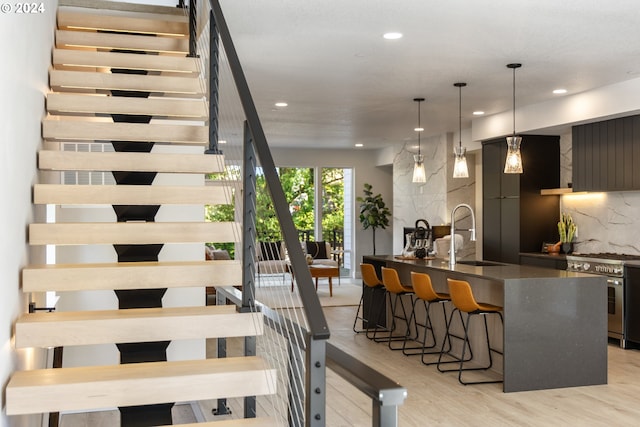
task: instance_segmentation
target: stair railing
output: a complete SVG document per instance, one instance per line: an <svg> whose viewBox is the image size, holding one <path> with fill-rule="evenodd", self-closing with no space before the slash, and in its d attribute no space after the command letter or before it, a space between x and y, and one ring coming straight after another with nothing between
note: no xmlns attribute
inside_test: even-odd
<svg viewBox="0 0 640 427"><path fill-rule="evenodd" d="M209 27L208 48L202 62L208 61L209 107L209 154L220 154L219 144L219 53L224 52L227 66L233 78L244 116L242 171L238 176L242 184L242 251L243 268L241 293L230 287L217 289L217 304L233 301L240 311L262 311L267 325L287 340L288 344L280 359L284 359L289 379L288 424L292 426L326 426L326 370L328 366L372 399L373 404L372 425L394 427L398 422L398 406L403 403L407 393L405 388L328 343L330 332L299 239L299 233L294 224L268 143L224 16L218 0L210 0L199 5L198 17L209 15L209 21L195 18L196 0L190 0L190 36L200 38L205 24ZM289 265L295 278L306 322L306 329L279 312L255 300L256 246L256 176L258 162L261 167L281 229L281 234L288 252ZM244 399L244 418L256 417L256 397ZM245 355L256 355L256 338L246 337L244 344ZM215 413L222 414L228 413L225 399L219 399ZM218 339L218 357L226 356L226 340ZM193 51L189 55L198 57Z"/></svg>

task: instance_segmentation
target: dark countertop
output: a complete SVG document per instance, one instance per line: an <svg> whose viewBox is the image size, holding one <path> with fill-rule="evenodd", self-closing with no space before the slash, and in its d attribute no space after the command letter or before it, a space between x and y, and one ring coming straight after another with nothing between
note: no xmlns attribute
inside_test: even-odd
<svg viewBox="0 0 640 427"><path fill-rule="evenodd" d="M571 272L564 270L551 269L524 265L502 263L496 266L480 266L466 265L458 263L452 268L449 267L448 261L441 258L437 258L430 260L417 259L413 260L401 259L396 256L390 255L369 255L364 258L376 260L380 262L392 262L399 263L411 266L432 268L445 271L460 273L465 275L504 281L512 279L545 279L589 277L595 277L592 274ZM541 256L551 257L555 258L563 255L554 256L552 255L538 254Z"/></svg>
<svg viewBox="0 0 640 427"><path fill-rule="evenodd" d="M503 391L508 392L603 384L607 384L607 284L604 276L527 265L501 264L494 266L478 266L457 264L451 269L447 260L435 258L430 260L402 259L392 255L363 256L362 261L397 269L401 282L409 284L412 270L429 274L436 291L447 292L446 279L450 277L469 281L477 300L503 307L503 327L496 323L491 323L489 329L493 338L502 338L503 347L502 366L504 382ZM471 339L483 339L478 329ZM545 254L535 254L540 256L553 257Z"/></svg>
<svg viewBox="0 0 640 427"><path fill-rule="evenodd" d="M566 260L566 254L553 254L537 252L522 252L518 255L523 256L532 257L545 259L560 260Z"/></svg>

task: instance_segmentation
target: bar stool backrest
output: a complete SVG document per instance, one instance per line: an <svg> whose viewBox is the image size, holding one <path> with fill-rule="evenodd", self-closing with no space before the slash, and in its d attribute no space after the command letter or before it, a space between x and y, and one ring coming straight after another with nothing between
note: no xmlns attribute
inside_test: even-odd
<svg viewBox="0 0 640 427"><path fill-rule="evenodd" d="M360 264L362 279L366 286L374 288L383 284L378 277L376 273L375 268L372 264L364 263Z"/></svg>
<svg viewBox="0 0 640 427"><path fill-rule="evenodd" d="M428 301L434 301L440 299L433 288L431 279L429 274L411 271L411 279L413 290L417 297L423 300Z"/></svg>
<svg viewBox="0 0 640 427"><path fill-rule="evenodd" d="M401 283L396 269L390 268L382 267L382 281L386 289L390 292L397 294L409 291Z"/></svg>
<svg viewBox="0 0 640 427"><path fill-rule="evenodd" d="M464 312L470 313L481 309L474 297L472 291L470 284L466 281L447 278L448 288L449 286L451 300L455 307Z"/></svg>

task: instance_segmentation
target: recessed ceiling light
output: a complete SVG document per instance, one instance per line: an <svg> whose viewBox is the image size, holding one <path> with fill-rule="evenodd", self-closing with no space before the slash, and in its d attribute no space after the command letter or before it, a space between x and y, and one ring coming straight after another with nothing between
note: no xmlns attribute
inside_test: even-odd
<svg viewBox="0 0 640 427"><path fill-rule="evenodd" d="M554 91L553 89L553 94L563 94L567 93L567 90L565 89L555 89Z"/></svg>
<svg viewBox="0 0 640 427"><path fill-rule="evenodd" d="M421 127L417 127L413 129L415 130L413 131L420 132L424 131L424 128Z"/></svg>
<svg viewBox="0 0 640 427"><path fill-rule="evenodd" d="M476 116L484 115L486 113L483 111L474 111L472 114Z"/></svg>
<svg viewBox="0 0 640 427"><path fill-rule="evenodd" d="M288 105L288 103L284 102L276 102L275 105L277 107L287 107Z"/></svg>
<svg viewBox="0 0 640 427"><path fill-rule="evenodd" d="M383 39L384 38L388 40L394 40L399 39L403 37L403 34L398 32L388 32L383 35Z"/></svg>
<svg viewBox="0 0 640 427"><path fill-rule="evenodd" d="M355 147L363 147L363 144L361 143L357 143L356 142Z"/></svg>

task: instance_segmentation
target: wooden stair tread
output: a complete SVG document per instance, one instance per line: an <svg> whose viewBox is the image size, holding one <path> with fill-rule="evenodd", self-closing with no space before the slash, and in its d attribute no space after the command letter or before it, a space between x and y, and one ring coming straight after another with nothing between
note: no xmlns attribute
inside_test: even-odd
<svg viewBox="0 0 640 427"><path fill-rule="evenodd" d="M48 93L46 101L48 113L60 113L93 114L97 113L108 114L120 114L149 115L157 117L185 119L198 119L205 120L207 116L205 102L200 99L191 100L153 97L143 98L112 96L101 96L81 94L61 93Z"/></svg>
<svg viewBox="0 0 640 427"><path fill-rule="evenodd" d="M189 50L188 39L182 38L160 37L154 37L126 34L102 33L87 31L77 31L57 30L55 40L57 48L88 48L90 47L100 49L124 49L137 51L170 53L186 55Z"/></svg>
<svg viewBox="0 0 640 427"><path fill-rule="evenodd" d="M54 170L61 171L65 170L112 171L136 171L174 173L218 173L224 171L224 157L220 155L148 153L122 152L73 152L42 150L38 154L38 161L40 170Z"/></svg>
<svg viewBox="0 0 640 427"><path fill-rule="evenodd" d="M214 421L199 423L195 423L172 425L175 427L259 427L276 427L282 425L271 419L262 417L260 418L231 419L230 420Z"/></svg>
<svg viewBox="0 0 640 427"><path fill-rule="evenodd" d="M164 55L147 55L131 53L109 52L102 52L83 50L61 49L54 48L53 51L53 64L74 67L93 67L158 71L185 73L199 73L198 66L195 58Z"/></svg>
<svg viewBox="0 0 640 427"><path fill-rule="evenodd" d="M24 314L17 321L15 326L16 348L37 347L47 347L156 341L190 339L237 337L262 335L263 330L263 321L260 313L237 313L234 306L213 306L156 308L68 312L55 312L49 313L41 312Z"/></svg>
<svg viewBox="0 0 640 427"><path fill-rule="evenodd" d="M175 7L169 6L145 5L145 4L123 2L116 2L109 0L60 0L58 3L59 7L81 7L87 10L93 9L125 11L140 13L153 13L167 15L173 15L184 16L185 12L181 9Z"/></svg>
<svg viewBox="0 0 640 427"><path fill-rule="evenodd" d="M132 364L18 371L14 373L6 388L6 415L30 414L49 412L83 410L111 407L141 405L170 402L266 395L275 393L276 375L263 359L254 356L186 361L136 363Z"/></svg>
<svg viewBox="0 0 640 427"><path fill-rule="evenodd" d="M242 284L242 266L239 260L217 260L203 261L180 261L101 263L34 265L28 265L22 271L22 292L102 290L143 289L218 286L233 286Z"/></svg>
<svg viewBox="0 0 640 427"><path fill-rule="evenodd" d="M215 242L235 242L240 240L241 228L237 222L131 222L115 223L33 223L29 225L29 245L48 245L117 244L149 244Z"/></svg>
<svg viewBox="0 0 640 427"><path fill-rule="evenodd" d="M34 204L96 204L119 205L154 205L175 204L190 205L207 204L214 205L231 203L231 189L222 187L192 186L175 186L153 185L149 186L133 185L103 185L97 190L95 185L71 185L49 184L34 184Z"/></svg>
<svg viewBox="0 0 640 427"><path fill-rule="evenodd" d="M187 18L182 16L173 16L142 12L130 13L126 11L96 11L88 9L59 8L57 14L57 24L59 29L86 30L99 30L145 34L152 34L160 36L179 37L188 37L188 25Z"/></svg>
<svg viewBox="0 0 640 427"><path fill-rule="evenodd" d="M78 71L54 70L50 70L50 85L54 90L75 89L92 89L117 90L151 92L158 93L188 95L193 96L198 95L202 96L206 88L206 83L198 78L192 77L181 77L150 75L143 75Z"/></svg>
<svg viewBox="0 0 640 427"><path fill-rule="evenodd" d="M201 145L208 144L208 127L202 126L155 124L122 123L96 122L69 120L62 120L46 119L42 121L43 129L43 138L50 139L93 141L121 141L152 142L191 145Z"/></svg>

